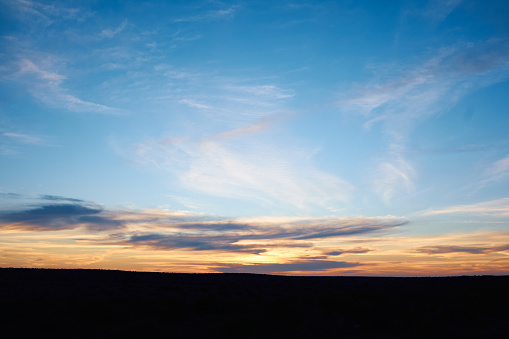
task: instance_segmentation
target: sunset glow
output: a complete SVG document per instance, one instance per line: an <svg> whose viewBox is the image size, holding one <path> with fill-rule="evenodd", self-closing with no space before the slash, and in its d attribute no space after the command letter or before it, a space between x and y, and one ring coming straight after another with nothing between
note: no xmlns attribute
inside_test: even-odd
<svg viewBox="0 0 509 339"><path fill-rule="evenodd" d="M256 2L166 1L132 2L0 0L0 267L87 268L196 273L235 272L299 275L426 276L494 274L509 274L509 8L508 1L262 1Z"/></svg>

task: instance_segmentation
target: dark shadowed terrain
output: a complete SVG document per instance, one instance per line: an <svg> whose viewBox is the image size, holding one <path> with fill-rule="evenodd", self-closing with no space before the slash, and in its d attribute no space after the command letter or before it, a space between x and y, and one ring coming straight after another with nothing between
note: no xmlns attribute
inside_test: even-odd
<svg viewBox="0 0 509 339"><path fill-rule="evenodd" d="M115 337L216 338L462 338L505 338L509 330L509 276L420 278L324 277L295 277L247 274L189 274L155 273L97 270L78 270L22 269L0 268L0 301L3 313L1 320L1 336L7 338L10 331L19 337L111 338Z"/></svg>

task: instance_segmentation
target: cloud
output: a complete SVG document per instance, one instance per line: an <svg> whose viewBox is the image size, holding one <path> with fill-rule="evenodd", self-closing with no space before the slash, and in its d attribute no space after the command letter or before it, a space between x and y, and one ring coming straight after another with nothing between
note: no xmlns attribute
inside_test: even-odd
<svg viewBox="0 0 509 339"><path fill-rule="evenodd" d="M10 131L2 132L0 130L0 155L9 155L18 154L22 150L24 145L35 145L39 146L46 145L46 141L42 138L35 136L26 134L11 132Z"/></svg>
<svg viewBox="0 0 509 339"><path fill-rule="evenodd" d="M41 138L25 134L16 133L8 132L4 132L0 134L2 135L15 140L22 143L31 144L39 144L43 142Z"/></svg>
<svg viewBox="0 0 509 339"><path fill-rule="evenodd" d="M365 120L364 126L369 131L373 131L375 126L380 125L387 138L387 151L381 155L372 188L387 202L398 192L412 192L417 171L406 159L406 145L413 129L422 121L441 112L445 112L461 98L474 91L509 78L509 45L506 39L491 39L483 42L458 43L451 46L442 48L417 65L404 64L372 66L373 78L368 84L355 86L351 91L344 93L344 98L338 102L339 108L344 112L357 115ZM452 1L440 13L446 13L459 3ZM505 162L501 162L495 171L505 172Z"/></svg>
<svg viewBox="0 0 509 339"><path fill-rule="evenodd" d="M461 253L478 254L488 254L492 253L499 252L509 251L509 244L505 245L499 246L486 246L488 247L480 246L446 246L448 245L440 246L429 246L423 247L416 249L416 252L431 254Z"/></svg>
<svg viewBox="0 0 509 339"><path fill-rule="evenodd" d="M180 257L212 270L218 267L241 269L235 265L230 265L232 258L243 264L255 262L255 266L245 267L251 269L258 265L258 261L286 263L280 266L258 267L265 272L304 271L317 271L335 268L349 267L354 263L339 263L328 261L320 247L326 242L326 249L343 240L370 235L382 236L386 232L407 224L405 219L391 216L378 217L275 217L225 218L184 211L173 211L161 208L140 210L128 209L106 209L99 205L78 199L54 195L35 195L31 196L2 194L0 198L14 200L16 208L6 208L7 204L3 204L4 210L0 211L0 231L8 237L0 239L0 243L23 237L14 247L22 247L35 241L43 247L39 250L47 254L47 247L63 246L67 252L72 247L93 254L96 247L98 251L121 251L128 262L137 262L136 256L156 256L167 261L168 250ZM367 249L359 247L341 249L346 253L366 253ZM207 265L209 255L216 257L216 262ZM288 262L289 258L302 258L302 260ZM29 207L18 208L24 204Z"/></svg>
<svg viewBox="0 0 509 339"><path fill-rule="evenodd" d="M352 185L336 176L316 169L311 162L312 153L304 150L281 149L271 144L268 138L263 141L259 141L260 133L268 133L272 122L265 120L247 126L222 132L198 141L187 139L175 139L170 143L137 144L137 155L138 161L164 168L174 173L185 188L210 195L253 201L261 205L271 205L286 209L303 209L328 208L346 200L353 189Z"/></svg>
<svg viewBox="0 0 509 339"><path fill-rule="evenodd" d="M399 218L388 217L370 218L288 218L281 217L274 220L265 218L235 219L228 221L215 220L203 222L178 222L168 223L165 219L160 220L153 218L150 222L153 228L159 226L159 232L143 232L129 235L113 243L118 245L139 246L160 250L172 250L184 248L201 251L210 250L258 254L262 253L274 246L273 241L277 242L276 247L312 247L313 245L303 240L318 240L326 238L333 238L364 234L392 229L406 224L407 222ZM354 248L348 253L364 253L369 250L362 248ZM171 228L171 232L165 231Z"/></svg>
<svg viewBox="0 0 509 339"><path fill-rule="evenodd" d="M92 13L76 8L71 8L60 6L55 1L50 4L47 4L43 2L24 0L14 0L12 1L2 1L2 5L7 5L11 15L26 24L33 26L46 27L58 21L67 20L74 20L83 21L88 17L92 16Z"/></svg>
<svg viewBox="0 0 509 339"><path fill-rule="evenodd" d="M360 254L367 253L373 251L373 249L360 247L354 247L356 248L346 249L340 249L335 251L327 252L324 254L330 256L335 256L345 254Z"/></svg>
<svg viewBox="0 0 509 339"><path fill-rule="evenodd" d="M297 236L296 239L306 239L329 238L331 237L342 236L360 234L372 232L390 228L402 226L407 224L409 222L402 221L402 222L393 224L389 226L382 223L373 225L364 225L348 226L340 227L342 226L332 227L321 227L314 231L312 231L306 234Z"/></svg>
<svg viewBox="0 0 509 339"><path fill-rule="evenodd" d="M127 21L125 19L120 26L114 29L106 29L101 32L101 35L109 38L113 38L116 35L120 33L125 29L127 25Z"/></svg>
<svg viewBox="0 0 509 339"><path fill-rule="evenodd" d="M68 109L72 111L80 112L114 113L115 109L89 101L85 101L77 97L67 93L67 90L61 86L66 77L57 73L42 69L29 59L21 59L18 63L18 71L10 75L10 79L24 83L28 87L28 91L36 98L47 104Z"/></svg>
<svg viewBox="0 0 509 339"><path fill-rule="evenodd" d="M431 0L428 4L426 9L424 10L423 15L427 18L439 22L444 20L463 0Z"/></svg>
<svg viewBox="0 0 509 339"><path fill-rule="evenodd" d="M240 223L244 222L252 226L251 230L256 232L244 235L244 239L281 239L279 238L298 240L304 240L341 237L352 235L364 234L379 231L387 230L406 225L409 222L401 218L391 217L377 217L373 218L363 217L352 218L344 217L298 218L300 217L290 218L282 217L267 221L265 218L259 218L247 219L243 218L235 219Z"/></svg>
<svg viewBox="0 0 509 339"><path fill-rule="evenodd" d="M123 244L133 244L137 246L143 246L161 250L168 250L184 248L199 251L207 251L214 250L238 252L244 253L259 254L265 252L266 250L255 245L245 245L235 244L238 238L233 237L226 235L213 236L209 235L179 235L144 234L140 235L134 235Z"/></svg>
<svg viewBox="0 0 509 339"><path fill-rule="evenodd" d="M97 214L101 212L101 209L74 204L60 204L56 205L46 205L26 210L9 212L5 212L0 215L0 221L5 224L3 227L10 228L15 228L39 230L45 230L73 228L76 227L77 222L77 218L92 214Z"/></svg>
<svg viewBox="0 0 509 339"><path fill-rule="evenodd" d="M485 170L484 175L488 178L484 180L485 183L500 180L508 176L509 176L509 156L506 157L501 159L497 161L491 165Z"/></svg>
<svg viewBox="0 0 509 339"><path fill-rule="evenodd" d="M225 138L236 138L245 136L258 133L263 131L268 128L273 124L274 120L264 119L258 122L245 127L241 127L236 129L223 132L215 135L207 139L210 140Z"/></svg>
<svg viewBox="0 0 509 339"><path fill-rule="evenodd" d="M379 165L377 173L378 178L374 180L374 191L381 195L386 203L389 203L394 194L399 190L404 189L408 193L412 192L414 188L413 179L415 176L415 171L413 167L401 157L399 157L392 162L383 162Z"/></svg>
<svg viewBox="0 0 509 339"><path fill-rule="evenodd" d="M202 14L199 14L194 16L182 17L174 20L174 22L190 22L207 20L214 20L228 18L232 17L239 6L240 5L233 5L226 9L216 10L212 10Z"/></svg>
<svg viewBox="0 0 509 339"><path fill-rule="evenodd" d="M214 270L224 273L246 273L269 274L278 274L299 271L322 271L330 269L347 268L360 266L362 264L349 262L340 262L324 260L314 260L310 261L295 262L279 264L265 264L243 265L231 265L223 267L218 267Z"/></svg>
<svg viewBox="0 0 509 339"><path fill-rule="evenodd" d="M203 109L207 110L211 109L211 107L203 104L201 104L190 99L183 99L179 100L179 103L185 104L193 108Z"/></svg>
<svg viewBox="0 0 509 339"><path fill-rule="evenodd" d="M101 215L103 209L97 205L84 202L80 200L50 196L46 196L45 200L68 201L72 201L75 203L50 204L46 204L32 208L14 211L0 211L0 228L9 229L19 229L31 231L47 231L69 229L73 229L80 226L85 226L88 230L99 231L115 229L124 227L123 222Z"/></svg>
<svg viewBox="0 0 509 339"><path fill-rule="evenodd" d="M85 203L85 201L80 199L71 198L53 195L49 195L43 194L44 195L40 195L40 198L44 200L57 201L64 201L78 203Z"/></svg>
<svg viewBox="0 0 509 339"><path fill-rule="evenodd" d="M28 21L32 20L38 23L46 26L51 24L52 20L48 16L47 10L50 6L35 1L21 0L17 0L13 1L2 2L10 5L16 15L19 19Z"/></svg>
<svg viewBox="0 0 509 339"><path fill-rule="evenodd" d="M215 221L213 222L209 222L193 223L195 222L188 223L184 223L177 226L178 227L184 229L204 230L217 231L233 231L246 230L250 228L250 226L246 224L237 223L233 222L219 222Z"/></svg>
<svg viewBox="0 0 509 339"><path fill-rule="evenodd" d="M261 98L265 100L272 100L285 99L293 97L294 95L293 91L289 90L283 90L277 86L271 85L260 85L256 86L231 86L225 87L235 92L246 93Z"/></svg>
<svg viewBox="0 0 509 339"><path fill-rule="evenodd" d="M503 198L501 199L495 200L473 204L465 205L460 205L448 207L443 209L435 210L430 210L422 212L423 215L430 215L453 214L457 213L472 214L479 214L491 216L509 216L509 198Z"/></svg>

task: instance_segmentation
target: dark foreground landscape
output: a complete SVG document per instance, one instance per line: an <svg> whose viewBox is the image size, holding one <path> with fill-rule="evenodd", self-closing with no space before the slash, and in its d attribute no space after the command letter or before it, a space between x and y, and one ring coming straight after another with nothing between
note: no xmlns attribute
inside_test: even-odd
<svg viewBox="0 0 509 339"><path fill-rule="evenodd" d="M425 338L505 338L509 332L509 276L495 276L419 278L327 277L295 277L247 274L189 274L155 273L97 270L74 270L26 269L0 268L0 301L3 312L0 337L8 338L7 333L14 333L13 337L111 338L117 337L172 338Z"/></svg>

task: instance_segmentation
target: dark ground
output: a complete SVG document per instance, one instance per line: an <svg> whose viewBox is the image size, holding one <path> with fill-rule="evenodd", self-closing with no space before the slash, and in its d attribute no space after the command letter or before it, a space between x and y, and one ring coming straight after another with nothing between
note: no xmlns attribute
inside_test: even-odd
<svg viewBox="0 0 509 339"><path fill-rule="evenodd" d="M114 338L121 337L152 338L156 337L173 338L507 338L509 331L509 276L494 276L418 278L328 277L297 277L245 274L189 274L155 273L97 270L66 270L2 268L0 272L0 304L3 314L0 319L0 337L43 338ZM13 330L14 336L8 335Z"/></svg>

